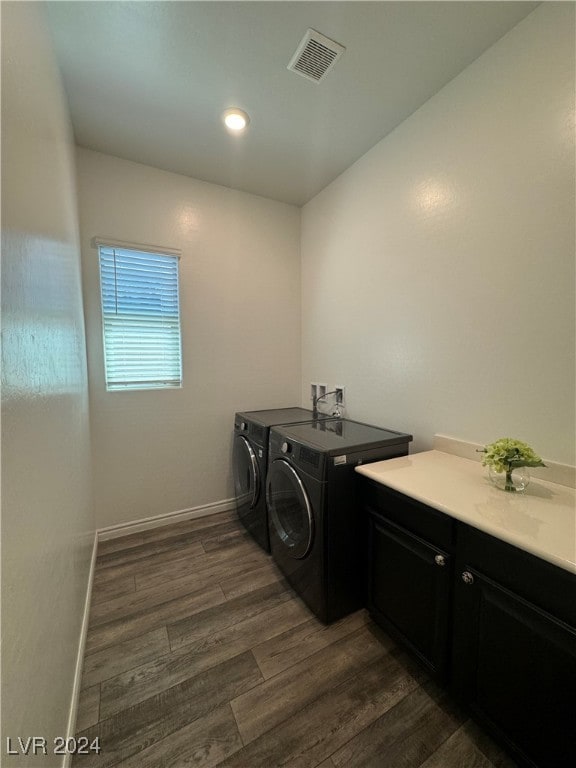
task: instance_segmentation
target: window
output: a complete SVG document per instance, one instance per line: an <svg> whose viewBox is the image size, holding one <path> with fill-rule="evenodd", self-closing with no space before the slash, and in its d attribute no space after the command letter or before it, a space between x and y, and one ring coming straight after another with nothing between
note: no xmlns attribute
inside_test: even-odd
<svg viewBox="0 0 576 768"><path fill-rule="evenodd" d="M179 307L179 256L110 246L98 243L100 267L103 331L106 381L107 390L145 389L175 387L181 387L181 341Z"/></svg>

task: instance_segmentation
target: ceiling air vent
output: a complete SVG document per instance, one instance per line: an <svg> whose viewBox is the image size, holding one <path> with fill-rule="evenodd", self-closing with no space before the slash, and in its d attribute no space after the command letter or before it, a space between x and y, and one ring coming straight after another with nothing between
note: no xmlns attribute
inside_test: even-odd
<svg viewBox="0 0 576 768"><path fill-rule="evenodd" d="M320 82L334 65L345 50L343 46L328 38L312 29L308 29L290 62L287 68L292 71L316 83Z"/></svg>

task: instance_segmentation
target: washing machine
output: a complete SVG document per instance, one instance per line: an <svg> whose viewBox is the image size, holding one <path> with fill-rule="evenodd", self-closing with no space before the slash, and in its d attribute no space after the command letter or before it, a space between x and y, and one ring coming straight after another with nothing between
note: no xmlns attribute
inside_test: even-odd
<svg viewBox="0 0 576 768"><path fill-rule="evenodd" d="M356 491L358 476L353 469L359 464L407 455L412 436L345 419L327 421L271 428L269 446L269 462L266 488L271 552L277 565L294 589L318 618L326 624L362 607L364 559L362 555L366 529Z"/></svg>
<svg viewBox="0 0 576 768"><path fill-rule="evenodd" d="M236 413L234 423L233 470L238 517L246 529L254 539L265 551L270 552L268 525L265 491L266 474L268 459L268 442L270 428L275 425L294 424L309 421L322 421L333 417L319 413L315 416L312 411L297 407L263 410Z"/></svg>

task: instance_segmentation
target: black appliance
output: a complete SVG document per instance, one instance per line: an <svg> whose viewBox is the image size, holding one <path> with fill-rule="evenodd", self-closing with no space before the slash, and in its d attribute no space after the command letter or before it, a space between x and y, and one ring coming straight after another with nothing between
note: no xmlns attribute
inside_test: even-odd
<svg viewBox="0 0 576 768"><path fill-rule="evenodd" d="M276 563L294 589L320 620L328 624L362 606L363 543L365 524L356 494L357 475L353 469L359 464L407 455L412 435L384 429L344 419L272 428L270 434L267 497L271 552Z"/></svg>
<svg viewBox="0 0 576 768"><path fill-rule="evenodd" d="M236 413L234 424L233 469L237 511L241 522L254 539L265 551L270 552L270 547L265 492L266 472L268 460L268 442L270 428L275 425L292 424L315 420L324 420L332 417L324 414L314 415L312 411L297 407L263 410Z"/></svg>

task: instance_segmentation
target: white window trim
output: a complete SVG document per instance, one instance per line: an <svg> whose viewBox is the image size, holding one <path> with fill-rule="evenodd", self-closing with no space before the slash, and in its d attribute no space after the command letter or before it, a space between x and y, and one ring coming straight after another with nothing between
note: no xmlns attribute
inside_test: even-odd
<svg viewBox="0 0 576 768"><path fill-rule="evenodd" d="M104 237L94 236L90 242L91 247L97 250L101 246L105 247L140 251L159 254L163 254L176 257L181 258L182 254L182 250L161 246L124 241Z"/></svg>
<svg viewBox="0 0 576 768"><path fill-rule="evenodd" d="M112 394L120 392L129 392L165 390L175 390L182 389L183 384L182 327L181 312L179 308L180 342L180 383L175 385L168 384L157 386L137 386L115 387L109 388L107 379L106 366L106 344L104 322L104 313L102 301L102 285L99 262L99 273L98 277L100 294L100 305L102 329L103 358L106 392ZM91 239L90 244L97 252L100 263L100 247L115 249L124 249L174 257L180 261L182 253L179 249L125 241L103 237L96 236ZM180 305L180 282L178 274L178 302Z"/></svg>

